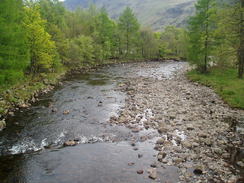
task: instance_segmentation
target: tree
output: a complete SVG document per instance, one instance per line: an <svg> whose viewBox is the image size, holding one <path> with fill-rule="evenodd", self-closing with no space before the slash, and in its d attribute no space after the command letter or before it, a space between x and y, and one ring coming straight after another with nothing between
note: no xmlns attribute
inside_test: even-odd
<svg viewBox="0 0 244 183"><path fill-rule="evenodd" d="M24 77L24 71L28 64L29 59L28 52L28 48L26 44L26 36L24 28L22 23L23 15L23 6L22 1L18 0L1 0L0 5L0 84L7 83L13 83L18 80L22 77Z"/></svg>
<svg viewBox="0 0 244 183"><path fill-rule="evenodd" d="M101 45L101 60L107 59L111 57L112 53L113 45L113 38L115 30L115 23L109 18L108 14L105 9L101 9L101 10L98 16L97 21L95 37L94 38L96 43L100 45Z"/></svg>
<svg viewBox="0 0 244 183"><path fill-rule="evenodd" d="M238 74L239 78L243 78L244 72L244 0L240 0L240 7L239 16L240 14L239 28L240 36L239 35L240 42L239 55L238 59L239 57L239 65Z"/></svg>
<svg viewBox="0 0 244 183"><path fill-rule="evenodd" d="M70 45L69 47L68 54L69 60L70 58L69 64L71 67L75 67L85 65L93 64L94 58L94 46L92 38L87 36L82 35L70 41Z"/></svg>
<svg viewBox="0 0 244 183"><path fill-rule="evenodd" d="M56 49L55 42L51 40L51 36L45 31L45 25L46 21L42 19L39 10L39 6L35 4L29 2L28 6L25 7L25 11L24 24L27 34L29 50L30 50L30 72L35 74L43 72L47 72L54 71L54 70L57 66L58 68L59 62L57 58L57 53Z"/></svg>
<svg viewBox="0 0 244 183"><path fill-rule="evenodd" d="M189 25L189 35L190 41L189 54L189 58L193 63L197 65L198 69L202 72L205 73L208 71L208 67L209 57L211 53L213 46L213 35L215 27L215 17L216 13L215 4L216 6L215 0L198 0L198 1L196 5L196 15L190 18Z"/></svg>
<svg viewBox="0 0 244 183"><path fill-rule="evenodd" d="M127 7L119 18L118 27L120 31L122 42L125 46L125 50L126 56L127 56L132 53L133 49L133 46L135 46L135 42L137 41L138 35L139 33L138 32L140 27L136 17L135 16L132 10L128 7Z"/></svg>
<svg viewBox="0 0 244 183"><path fill-rule="evenodd" d="M157 56L158 52L158 43L154 34L152 31L153 30L148 29L144 29L140 31L141 48L141 53L142 57L147 58L155 58Z"/></svg>
<svg viewBox="0 0 244 183"><path fill-rule="evenodd" d="M186 31L182 28L178 28L173 26L169 26L165 28L165 29L161 34L160 39L164 48L165 48L165 54L170 57L175 57L186 58L187 56L187 49L188 39Z"/></svg>

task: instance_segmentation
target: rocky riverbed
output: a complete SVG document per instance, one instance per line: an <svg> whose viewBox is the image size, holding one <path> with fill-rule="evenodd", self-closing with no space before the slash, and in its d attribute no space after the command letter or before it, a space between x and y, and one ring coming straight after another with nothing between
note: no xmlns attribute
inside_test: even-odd
<svg viewBox="0 0 244 183"><path fill-rule="evenodd" d="M143 63L140 64L142 68L148 67L152 69L149 77L143 73L138 76L119 85L118 90L122 91L127 93L126 105L119 117L112 117L109 122L124 125L129 128L135 133L148 129L157 129L160 135L159 139L156 141L154 149L158 151L157 158L158 162L152 165L155 169L166 165L179 167L179 182L225 182L232 183L244 181L242 176L244 167L243 150L243 135L235 133L236 125L242 121L244 115L243 110L232 109L226 104L209 88L190 81L184 76L189 67L186 63L181 69L176 71L173 75L159 75L157 70L160 66ZM237 161L233 153L233 149L239 149L242 153L242 157L239 157ZM157 180L157 176L151 172L149 176L153 174L152 178ZM143 136L142 139L147 139L147 136Z"/></svg>

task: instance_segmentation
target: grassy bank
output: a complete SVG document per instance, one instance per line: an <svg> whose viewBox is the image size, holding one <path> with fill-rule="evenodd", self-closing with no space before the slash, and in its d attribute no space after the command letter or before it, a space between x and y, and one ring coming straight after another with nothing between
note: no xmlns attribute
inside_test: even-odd
<svg viewBox="0 0 244 183"><path fill-rule="evenodd" d="M197 71L193 70L187 73L187 75L189 79L210 87L214 89L216 93L220 95L223 99L226 102L232 107L244 109L244 79L238 79L237 76L237 69L233 69L227 68L226 69L220 68L214 68L207 74L201 74Z"/></svg>
<svg viewBox="0 0 244 183"><path fill-rule="evenodd" d="M13 111L17 109L15 108L22 107L26 107L29 105L28 102L35 102L36 97L40 94L51 90L57 83L65 74L66 70L63 70L57 73L51 73L43 75L41 75L33 77L29 76L24 79L26 80L22 80L17 83L18 84L1 86L0 93L0 117L4 117L5 116L11 111Z"/></svg>

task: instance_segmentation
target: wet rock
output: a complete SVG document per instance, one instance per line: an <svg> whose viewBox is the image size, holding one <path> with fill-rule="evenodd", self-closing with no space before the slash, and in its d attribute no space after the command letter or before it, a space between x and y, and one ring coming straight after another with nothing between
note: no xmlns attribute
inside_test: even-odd
<svg viewBox="0 0 244 183"><path fill-rule="evenodd" d="M52 111L53 112L57 112L57 108L53 108Z"/></svg>
<svg viewBox="0 0 244 183"><path fill-rule="evenodd" d="M68 140L70 141L66 141L64 144L64 146L73 146L78 145L76 144L78 143L73 140Z"/></svg>
<svg viewBox="0 0 244 183"><path fill-rule="evenodd" d="M157 162L153 163L150 165L152 168L156 168L157 167L157 163L155 163Z"/></svg>
<svg viewBox="0 0 244 183"><path fill-rule="evenodd" d="M142 158L143 156L143 154L138 154L138 158Z"/></svg>
<svg viewBox="0 0 244 183"><path fill-rule="evenodd" d="M13 117L14 116L14 112L9 112L8 114Z"/></svg>
<svg viewBox="0 0 244 183"><path fill-rule="evenodd" d="M133 148L134 151L137 151L140 150L136 147Z"/></svg>
<svg viewBox="0 0 244 183"><path fill-rule="evenodd" d="M140 132L140 128L133 128L132 131L133 133L137 133Z"/></svg>
<svg viewBox="0 0 244 183"><path fill-rule="evenodd" d="M6 123L4 119L2 120L0 120L0 131L4 129L5 127L6 129Z"/></svg>
<svg viewBox="0 0 244 183"><path fill-rule="evenodd" d="M67 110L63 111L64 116L65 115L67 115L71 112L68 110Z"/></svg>
<svg viewBox="0 0 244 183"><path fill-rule="evenodd" d="M132 147L136 146L135 142L131 142L131 146L134 146Z"/></svg>
<svg viewBox="0 0 244 183"><path fill-rule="evenodd" d="M104 104L102 103L104 102L100 101L99 100L98 107L100 107Z"/></svg>
<svg viewBox="0 0 244 183"><path fill-rule="evenodd" d="M142 170L137 170L137 174L143 174L145 172Z"/></svg>
<svg viewBox="0 0 244 183"><path fill-rule="evenodd" d="M132 166L136 164L134 162L130 162L129 164L128 162L128 166Z"/></svg>
<svg viewBox="0 0 244 183"><path fill-rule="evenodd" d="M152 168L148 170L149 175L149 179L150 178L154 180L157 179L157 169L156 168Z"/></svg>

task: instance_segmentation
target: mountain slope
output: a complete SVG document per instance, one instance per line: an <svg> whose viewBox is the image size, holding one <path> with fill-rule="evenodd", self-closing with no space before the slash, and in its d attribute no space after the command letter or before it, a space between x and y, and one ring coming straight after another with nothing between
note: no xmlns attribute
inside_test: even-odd
<svg viewBox="0 0 244 183"><path fill-rule="evenodd" d="M109 13L111 17L116 19L119 16L126 6L128 6L132 8L137 16L139 20L143 25L147 25L153 27L154 30L159 30L168 25L182 26L185 25L186 21L189 16L193 14L194 10L194 5L197 0L66 0L64 3L67 8L71 10L74 10L79 7L87 8L92 3L99 7L105 7Z"/></svg>

